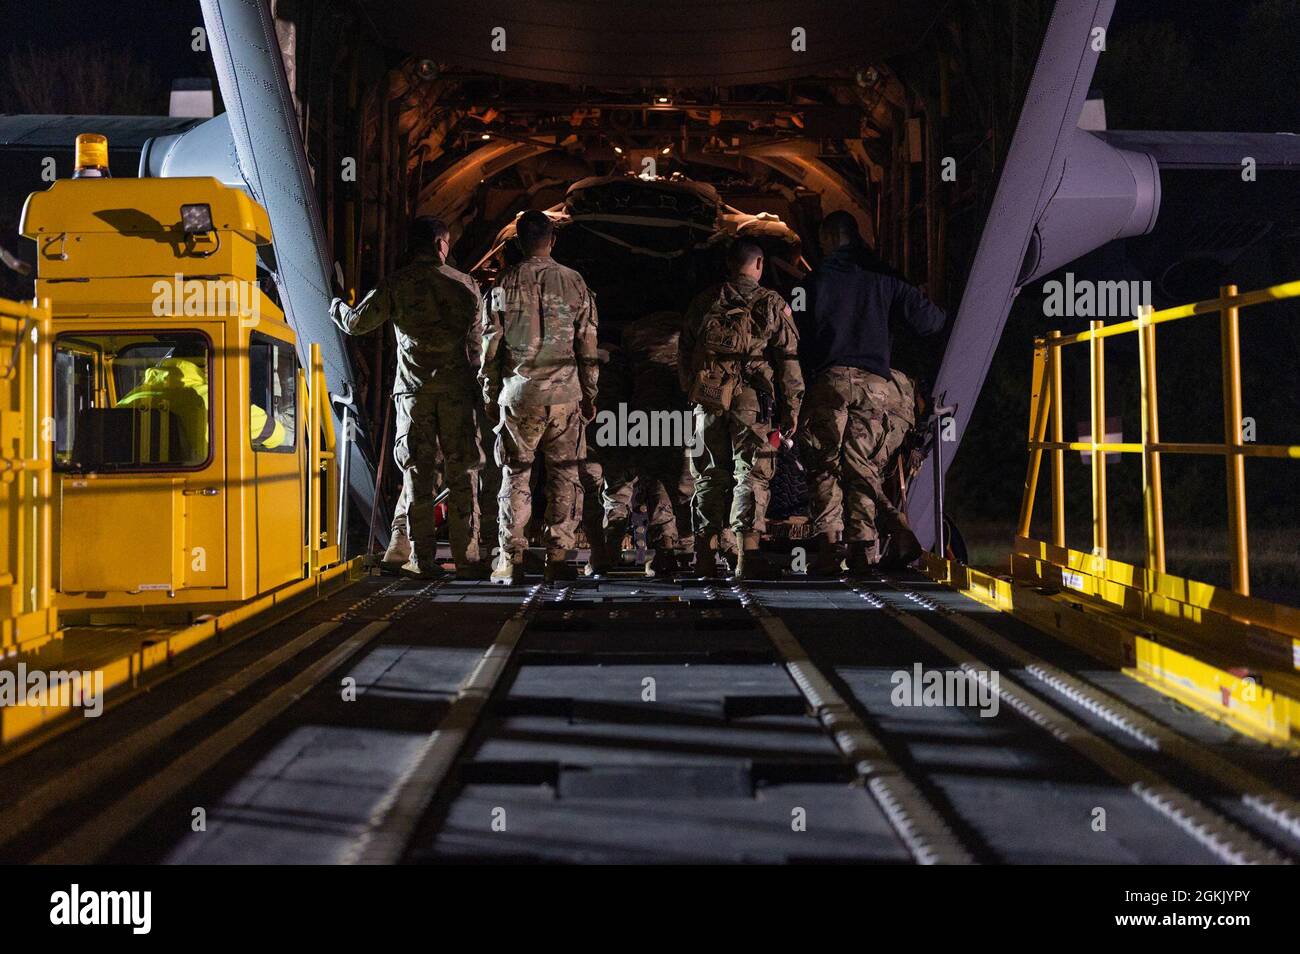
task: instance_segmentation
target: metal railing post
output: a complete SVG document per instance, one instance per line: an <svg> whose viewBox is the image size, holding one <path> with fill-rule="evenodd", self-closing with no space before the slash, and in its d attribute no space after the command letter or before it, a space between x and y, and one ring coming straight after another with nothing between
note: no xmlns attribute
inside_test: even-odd
<svg viewBox="0 0 1300 954"><path fill-rule="evenodd" d="M1094 336L1089 339L1091 362L1091 418L1093 521L1093 551L1096 556L1107 557L1108 547L1107 490L1104 453L1098 450L1099 445L1105 443L1106 427L1104 357L1104 339L1097 334L1104 326L1104 321L1095 320L1089 323Z"/></svg>
<svg viewBox="0 0 1300 954"><path fill-rule="evenodd" d="M1064 450L1059 446L1063 441L1062 376L1062 347L1054 341L1062 336L1059 331L1052 331L1049 336L1049 372L1051 392L1050 407L1052 441L1057 445L1052 452L1052 539L1054 546L1065 548L1064 463Z"/></svg>
<svg viewBox="0 0 1300 954"><path fill-rule="evenodd" d="M1146 566L1148 570L1163 574L1166 568L1162 494L1161 455L1151 446L1159 443L1158 402L1158 383L1156 369L1156 348L1155 327L1149 322L1153 307L1145 305L1140 314L1141 325L1138 336L1142 414L1141 415L1143 455L1144 534L1146 545Z"/></svg>
<svg viewBox="0 0 1300 954"><path fill-rule="evenodd" d="M1239 308L1234 305L1221 308L1221 335L1224 423L1224 451L1226 465L1228 518L1231 554L1232 587L1235 592L1245 595L1250 593L1245 490L1244 457L1238 450L1243 446L1239 327ZM1226 285L1221 288L1221 300L1237 295L1237 285Z"/></svg>
<svg viewBox="0 0 1300 954"><path fill-rule="evenodd" d="M317 371L321 363L321 350L319 344L312 342L310 349L310 370L308 376L309 396L308 400L310 432L309 443L309 477L308 484L309 506L308 524L309 532L309 568L314 575L320 568L321 532L320 522L321 502L321 483L323 479L321 450L322 438L321 404L319 392L320 380Z"/></svg>
<svg viewBox="0 0 1300 954"><path fill-rule="evenodd" d="M943 439L943 423L955 411L955 406L934 407L933 416L934 437L932 442L935 537L935 552L941 559L946 558L947 549L944 528L944 504L945 482L942 447Z"/></svg>
<svg viewBox="0 0 1300 954"><path fill-rule="evenodd" d="M1035 504L1043 454L1042 443L1046 438L1050 396L1050 381L1047 376L1048 361L1048 347L1042 339L1035 339L1033 378L1037 388L1034 397L1030 427L1030 455L1016 535L1026 539L1031 531L1033 512Z"/></svg>
<svg viewBox="0 0 1300 954"><path fill-rule="evenodd" d="M349 398L334 398L340 405L342 410L341 417L342 434L336 441L335 451L338 477L338 491L337 514L335 526L336 542L340 561L346 560L348 479L349 461L349 445L352 427L350 393L349 387Z"/></svg>
<svg viewBox="0 0 1300 954"><path fill-rule="evenodd" d="M40 303L45 315L36 322L32 334L32 345L35 357L35 377L36 399L33 406L36 410L33 455L37 468L35 484L38 505L36 535L39 542L35 584L36 610L47 614L52 606L53 582L53 425L53 370L51 304L48 298Z"/></svg>
<svg viewBox="0 0 1300 954"><path fill-rule="evenodd" d="M943 520L944 498L943 458L942 451L942 416L936 412L934 419L933 458L933 492L934 496L935 552L942 560L946 555Z"/></svg>

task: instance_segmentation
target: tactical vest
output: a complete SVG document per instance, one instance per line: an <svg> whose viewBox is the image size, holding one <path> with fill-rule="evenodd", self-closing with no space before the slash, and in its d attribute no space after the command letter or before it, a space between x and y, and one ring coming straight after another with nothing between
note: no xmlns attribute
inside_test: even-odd
<svg viewBox="0 0 1300 954"><path fill-rule="evenodd" d="M743 385L745 364L751 356L753 317L751 303L728 285L723 285L717 298L702 316L691 359L691 372L687 394L689 401L699 404L707 413L717 415L729 410L737 388Z"/></svg>

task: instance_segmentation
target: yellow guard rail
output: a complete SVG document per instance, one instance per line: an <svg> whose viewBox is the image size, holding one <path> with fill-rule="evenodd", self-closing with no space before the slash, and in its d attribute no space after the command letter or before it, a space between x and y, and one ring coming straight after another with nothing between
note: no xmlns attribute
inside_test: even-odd
<svg viewBox="0 0 1300 954"><path fill-rule="evenodd" d="M1064 499L1064 452L1091 451L1093 555L1105 559L1108 551L1107 494L1105 464L1106 453L1134 453L1143 455L1143 485L1146 570L1165 573L1164 521L1160 461L1163 454L1215 455L1225 457L1232 584L1235 593L1249 596L1249 552L1246 515L1244 457L1300 458L1300 446L1246 443L1243 439L1239 335L1239 312L1248 306L1300 297L1300 280L1242 294L1232 285L1222 287L1220 298L1158 311L1146 310L1136 319L1107 326L1099 321L1092 322L1090 330L1065 337L1056 332L1035 342L1029 466L1019 518L1018 537L1028 540L1043 452L1052 454L1052 545L1065 548ZM1220 315L1224 412L1224 439L1222 443L1168 443L1160 442L1155 329L1158 325L1216 311ZM1097 438L1105 433L1104 339L1127 333L1138 334L1142 411L1141 443L1108 443ZM1065 442L1062 435L1061 354L1065 346L1087 343L1090 349L1091 441ZM1050 424L1051 440L1045 439Z"/></svg>
<svg viewBox="0 0 1300 954"><path fill-rule="evenodd" d="M0 656L12 655L20 645L25 649L37 647L58 634L57 613L54 607L49 555L52 535L52 462L53 434L47 432L52 423L51 344L50 309L0 299L0 498L4 498L0 511Z"/></svg>
<svg viewBox="0 0 1300 954"><path fill-rule="evenodd" d="M1295 654L1300 660L1300 610L1251 599L1244 469L1245 457L1300 459L1300 446L1247 443L1243 438L1239 335L1239 317L1242 309L1265 303L1300 298L1300 280L1240 294L1234 285L1224 286L1218 298L1158 311L1146 309L1135 319L1110 325L1095 320L1090 330L1063 337L1058 331L1036 340L1033 369L1028 469L1019 518L1013 573L1035 562L1057 567L1066 585L1146 615L1150 612L1200 622L1204 610L1236 622L1261 626L1297 640ZM1160 462L1163 454L1219 455L1225 462L1232 591L1178 578L1166 572L1163 499ZM1212 312L1220 316L1224 415L1222 443L1169 443L1160 441L1157 387L1156 326ZM1106 453L1142 454L1145 556L1144 567L1139 568L1108 559ZM1110 443L1097 438L1106 432L1104 339L1129 333L1138 334L1142 425L1140 442ZM1090 555L1071 551L1065 546L1064 452L1091 451L1093 548ZM1062 349L1085 342L1090 350L1091 440L1068 442L1062 438ZM1030 530L1043 454L1051 453L1051 543L1031 539Z"/></svg>

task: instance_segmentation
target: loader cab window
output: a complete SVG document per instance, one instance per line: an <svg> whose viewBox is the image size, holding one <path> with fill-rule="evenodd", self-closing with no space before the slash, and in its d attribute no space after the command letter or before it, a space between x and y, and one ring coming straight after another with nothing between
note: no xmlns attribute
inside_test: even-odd
<svg viewBox="0 0 1300 954"><path fill-rule="evenodd" d="M196 332L122 332L109 334L77 333L58 337L54 359L55 465L57 470L83 472L128 472L197 469L208 462L211 421L209 394L211 348L206 336Z"/></svg>
<svg viewBox="0 0 1300 954"><path fill-rule="evenodd" d="M249 434L254 451L290 453L294 451L296 439L296 361L292 345L255 333L250 339L249 358L250 363Z"/></svg>

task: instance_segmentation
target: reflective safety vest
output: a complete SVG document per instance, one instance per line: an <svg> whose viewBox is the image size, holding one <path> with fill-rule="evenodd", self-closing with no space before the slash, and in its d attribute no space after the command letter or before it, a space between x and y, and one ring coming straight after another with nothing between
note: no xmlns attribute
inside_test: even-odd
<svg viewBox="0 0 1300 954"><path fill-rule="evenodd" d="M119 400L116 407L169 412L177 419L188 442L190 459L197 462L205 460L208 455L208 382L206 373L194 360L182 358L167 358L147 370L140 385Z"/></svg>
<svg viewBox="0 0 1300 954"><path fill-rule="evenodd" d="M208 380L205 372L194 360L183 358L167 358L154 367L147 370L141 384L119 400L117 406L149 410L169 411L178 418L190 445L190 457L197 462L206 459L208 446ZM253 403L250 407L249 434L254 446L260 449L273 449L284 445L288 437L286 430L278 420L271 418L268 431L268 413L261 407Z"/></svg>

